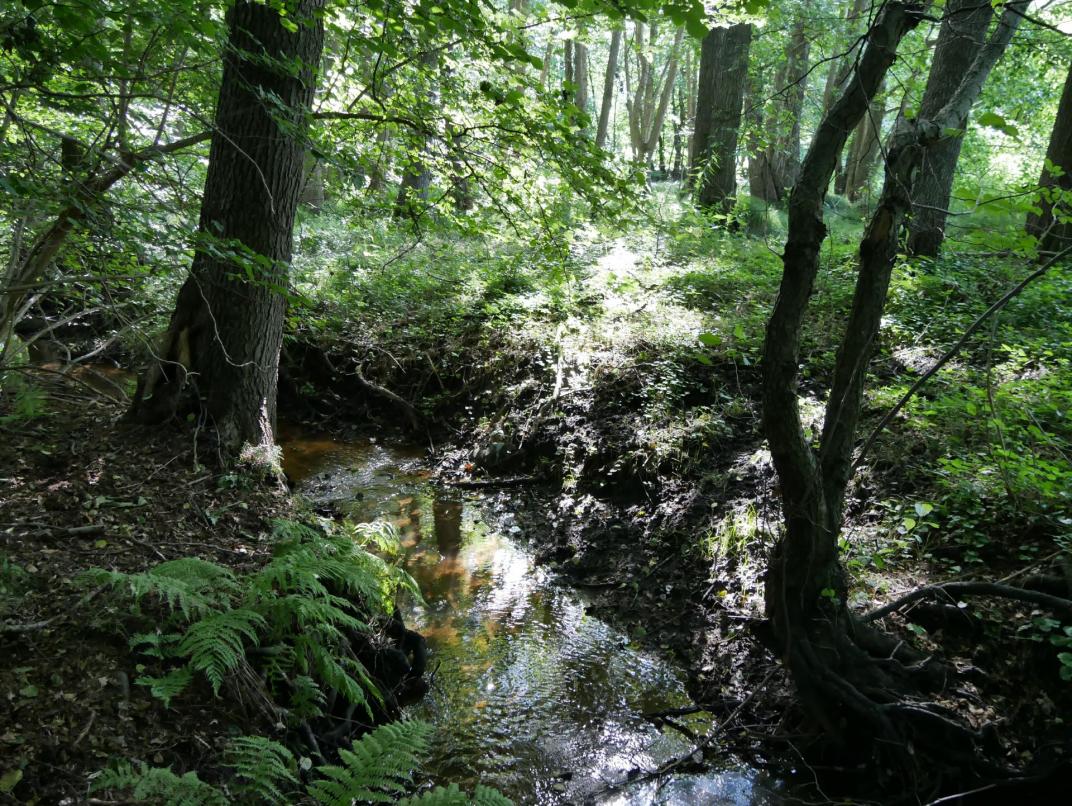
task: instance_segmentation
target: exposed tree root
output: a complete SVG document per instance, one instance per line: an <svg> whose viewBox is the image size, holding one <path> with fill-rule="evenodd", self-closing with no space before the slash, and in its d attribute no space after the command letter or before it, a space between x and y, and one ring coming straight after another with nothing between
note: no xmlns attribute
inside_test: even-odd
<svg viewBox="0 0 1072 806"><path fill-rule="evenodd" d="M1072 600L1033 590L1003 584L978 581L953 582L921 587L864 616L864 621L871 622L890 614L913 602L932 597L936 598L945 597L952 602L959 596L981 596L1001 598L1027 603L1046 608L1063 615L1072 616Z"/></svg>

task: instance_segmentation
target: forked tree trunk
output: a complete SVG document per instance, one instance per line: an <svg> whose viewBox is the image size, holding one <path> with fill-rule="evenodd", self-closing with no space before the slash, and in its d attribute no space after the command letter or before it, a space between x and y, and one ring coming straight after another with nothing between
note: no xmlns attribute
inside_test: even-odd
<svg viewBox="0 0 1072 806"><path fill-rule="evenodd" d="M174 415L183 387L191 381L226 451L233 453L245 443L264 446L273 444L278 369L294 218L301 188L305 150L303 134L315 87L315 72L323 48L322 0L301 0L291 5L288 20L298 25L296 32L285 29L277 9L251 0L238 0L228 12L229 34L199 224L199 240L190 275L180 291L159 359L141 379L130 416L142 422L156 422Z"/></svg>
<svg viewBox="0 0 1072 806"><path fill-rule="evenodd" d="M945 18L940 30L925 91L918 114L923 119L933 117L946 105L958 88L958 79L968 69L974 55L987 40L987 30L993 16L993 8L990 3L977 0L950 0L945 7ZM956 168L964 137L948 137L926 154L914 191L912 219L909 224L908 250L910 254L936 257L942 244Z"/></svg>
<svg viewBox="0 0 1072 806"><path fill-rule="evenodd" d="M736 159L744 90L747 83L749 50L753 27L745 22L728 27L712 28L702 41L698 87L698 94L690 169L697 191L697 201L702 206L728 212L734 205L736 193Z"/></svg>
<svg viewBox="0 0 1072 806"><path fill-rule="evenodd" d="M839 351L818 450L814 449L801 424L798 393L801 328L818 270L820 249L827 231L823 219L823 199L847 135L859 122L878 91L904 35L921 21L922 3L888 2L868 35L866 45L844 95L832 107L819 126L789 201L788 237L783 258L783 279L766 334L763 358L763 425L780 483L785 531L772 554L766 581L766 605L771 643L789 670L805 705L833 737L893 754L893 762L912 765L911 746L927 748L929 765L938 757L971 764L973 734L942 715L899 701L896 693L927 668L912 669L922 656L900 643L856 623L847 607L847 579L838 558L838 541L862 401L864 376L881 319L900 232L909 208L913 182L926 151L942 141L946 132L962 124L990 71L1020 21L1015 8L1006 11L991 41L977 53L952 100L931 119L904 120L891 143L883 192L860 247L860 265L853 303ZM961 745L949 740L950 735L965 739Z"/></svg>
<svg viewBox="0 0 1072 806"><path fill-rule="evenodd" d="M1069 69L1051 134L1046 156L1047 161L1059 171L1060 175L1044 166L1039 183L1042 190L1038 213L1028 215L1026 227L1028 233L1039 238L1039 249L1044 252L1055 252L1066 247L1072 239L1072 223L1058 222L1053 210L1060 195L1072 189L1072 68ZM1060 206L1067 211L1068 205L1066 201Z"/></svg>

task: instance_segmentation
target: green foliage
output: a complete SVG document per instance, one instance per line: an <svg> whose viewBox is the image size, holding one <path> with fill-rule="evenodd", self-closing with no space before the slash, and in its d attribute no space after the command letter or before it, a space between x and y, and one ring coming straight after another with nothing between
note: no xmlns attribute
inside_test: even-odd
<svg viewBox="0 0 1072 806"><path fill-rule="evenodd" d="M232 789L245 800L260 803L287 803L291 801L293 792L300 784L297 774L298 766L292 753L283 745L260 736L243 736L230 741L224 756L224 764L233 770L234 782Z"/></svg>
<svg viewBox="0 0 1072 806"><path fill-rule="evenodd" d="M82 574L83 585L109 585L130 600L136 624L153 624L154 630L133 634L130 645L159 666L160 673L142 675L136 680L168 705L189 687L197 674L203 674L217 695L225 681L243 664L251 663L249 649L258 647L257 662L266 676L272 695L292 697L291 712L298 719L317 715L324 700L324 687L338 692L350 702L367 707L367 694L379 698L379 691L350 649L349 632L368 632L367 617L390 611L398 590L417 591L410 575L366 551L344 534L328 535L297 522L281 521L275 524L276 542L271 560L258 570L239 576L222 567L195 557L169 561L136 575L97 569Z"/></svg>
<svg viewBox="0 0 1072 806"><path fill-rule="evenodd" d="M392 802L397 794L404 792L421 755L426 752L431 731L431 725L413 720L392 723L381 726L354 742L351 749L339 751L343 766L326 766L318 768L322 778L310 785L309 792L317 802L329 806L348 806L355 800L377 802Z"/></svg>
<svg viewBox="0 0 1072 806"><path fill-rule="evenodd" d="M222 791L200 780L196 772L188 772L180 776L176 774L169 768L150 767L144 764L136 766L123 762L100 773L92 782L91 791L129 792L130 796L137 801L165 804L165 806L227 806L229 801Z"/></svg>

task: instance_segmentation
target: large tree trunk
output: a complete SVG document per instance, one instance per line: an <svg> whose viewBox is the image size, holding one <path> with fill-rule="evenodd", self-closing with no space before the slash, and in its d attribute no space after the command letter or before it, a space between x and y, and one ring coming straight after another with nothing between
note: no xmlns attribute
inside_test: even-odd
<svg viewBox="0 0 1072 806"><path fill-rule="evenodd" d="M301 0L291 5L288 20L298 25L296 32L285 29L277 9L257 2L238 0L228 13L229 34L199 224L199 240L190 275L180 291L159 361L142 377L130 416L149 423L173 416L183 387L190 380L226 451L233 453L245 443L263 446L273 444L278 369L294 218L301 188L305 150L303 131L315 89L315 73L323 47L323 25L319 15L325 0Z"/></svg>
<svg viewBox="0 0 1072 806"><path fill-rule="evenodd" d="M986 39L987 30L993 16L993 7L988 3L975 0L950 0L945 7L945 18L940 30L925 91L918 115L924 119L932 117L946 104L957 90L959 80ZM908 250L910 254L936 257L941 247L956 168L964 137L948 138L925 155L920 175L915 184L912 219L909 224Z"/></svg>
<svg viewBox="0 0 1072 806"><path fill-rule="evenodd" d="M798 391L801 328L818 270L820 249L827 231L822 216L824 196L848 133L857 125L880 88L902 37L921 20L922 6L888 2L869 34L864 51L844 94L832 107L819 126L789 201L789 233L783 257L783 279L766 334L763 359L763 423L780 483L785 530L772 555L766 582L766 606L772 647L781 655L808 709L834 738L892 756L888 760L908 768L917 767L912 753L921 751L937 771L942 761L973 765L976 735L934 709L921 708L900 700L897 693L929 671L915 651L858 623L847 609L847 579L838 559L838 543L867 366L880 323L902 226L909 209L913 183L926 152L946 139L945 132L962 126L990 71L1018 26L1024 2L1006 11L992 39L976 54L949 103L930 119L903 120L891 142L883 191L860 248L860 264L854 300L838 354L818 450L814 449L801 424Z"/></svg>
<svg viewBox="0 0 1072 806"><path fill-rule="evenodd" d="M1067 247L1072 239L1072 223L1058 222L1054 213L1055 195L1072 190L1072 67L1070 67L1059 104L1046 155L1047 161L1060 170L1060 176L1044 167L1039 182L1042 191L1038 212L1029 214L1026 225L1028 233L1039 238L1039 250L1045 252L1055 252Z"/></svg>
<svg viewBox="0 0 1072 806"><path fill-rule="evenodd" d="M596 135L596 146L602 149L605 144L610 122L610 116L613 103L617 73L623 33L621 28L612 31L607 64L605 72L603 89Z"/></svg>
<svg viewBox="0 0 1072 806"><path fill-rule="evenodd" d="M728 212L734 206L736 193L736 159L744 90L747 83L748 57L753 27L745 22L731 26L711 29L702 42L698 86L698 96L690 167L697 189L697 200L700 205Z"/></svg>

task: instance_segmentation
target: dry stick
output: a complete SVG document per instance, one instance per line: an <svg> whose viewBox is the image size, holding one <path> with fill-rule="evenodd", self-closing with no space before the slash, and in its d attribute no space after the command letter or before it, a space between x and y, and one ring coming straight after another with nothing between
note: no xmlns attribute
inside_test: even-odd
<svg viewBox="0 0 1072 806"><path fill-rule="evenodd" d="M770 681L781 667L773 667L756 687L736 706L732 712L701 739L694 748L687 753L674 758L664 763L652 771L608 785L597 794L613 792L643 781L661 777L669 773L674 769L692 758L696 753L706 748L740 713Z"/></svg>
<svg viewBox="0 0 1072 806"><path fill-rule="evenodd" d="M983 582L952 582L919 588L864 616L864 621L874 621L887 615L914 601L931 596L945 595L951 598L955 595L998 597L1038 605L1072 617L1072 600L1040 592L997 583Z"/></svg>
<svg viewBox="0 0 1072 806"><path fill-rule="evenodd" d="M1009 291L993 304L970 325L954 345L927 370L886 414L871 433L854 462L852 469L856 470L870 450L878 436L926 382L957 354L974 332L992 315L1003 308L1010 301L1022 292L1030 283L1046 274L1054 265L1072 253L1072 245L1059 252Z"/></svg>

